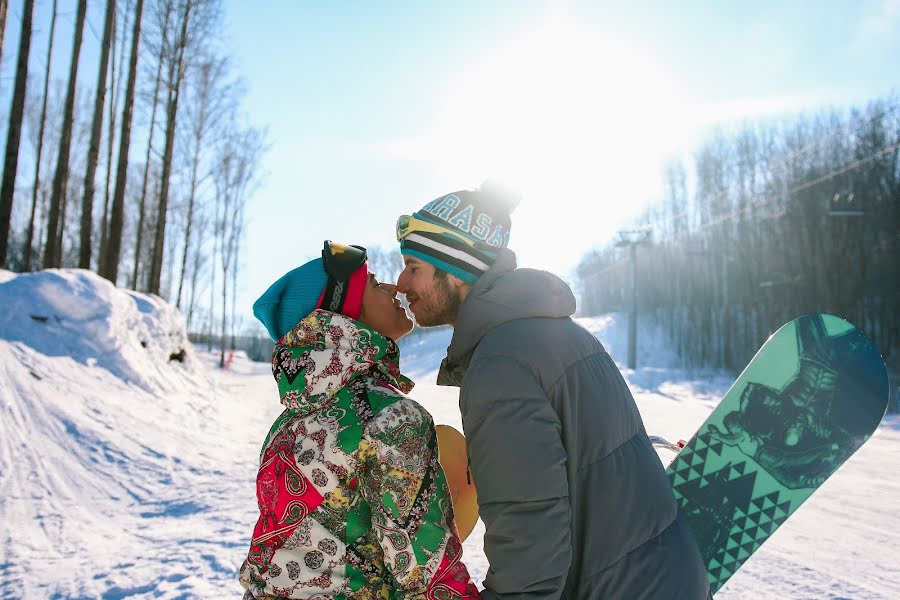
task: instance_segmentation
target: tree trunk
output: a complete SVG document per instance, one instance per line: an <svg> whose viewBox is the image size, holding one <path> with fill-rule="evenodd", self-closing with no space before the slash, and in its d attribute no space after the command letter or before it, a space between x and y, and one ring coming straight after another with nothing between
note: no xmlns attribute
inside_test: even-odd
<svg viewBox="0 0 900 600"><path fill-rule="evenodd" d="M222 309L221 334L220 339L220 354L219 365L220 369L225 369L225 350L227 327L227 297L228 279L227 268L223 268Z"/></svg>
<svg viewBox="0 0 900 600"><path fill-rule="evenodd" d="M113 38L111 52L110 81L111 98L108 109L108 125L106 156L106 164L103 207L100 222L100 256L105 255L107 251L110 203L110 183L113 166L113 149L115 141L117 97L118 88L117 67L121 62L116 60L116 46L118 42L117 22L113 22ZM103 259L98 260L98 271ZM127 4L126 11L131 7Z"/></svg>
<svg viewBox="0 0 900 600"><path fill-rule="evenodd" d="M113 26L116 10L116 0L107 0L103 38L101 44L101 52L96 89L92 126L84 185L81 220L79 263L79 268L90 269L91 255L91 242L93 222L93 204L95 188L95 177L99 156L104 109L105 103L110 52L113 41Z"/></svg>
<svg viewBox="0 0 900 600"><path fill-rule="evenodd" d="M123 28L122 42L119 46L119 56L117 61L114 51L112 57L111 84L112 96L109 108L109 127L107 151L107 166L105 182L104 205L101 234L101 253L105 254L108 248L111 204L111 186L113 166L113 153L116 125L116 117L118 113L118 101L120 97L121 83L121 75L117 76L117 64L121 66L124 62L124 57L126 42ZM131 8L131 0L127 1L124 15L127 15ZM115 34L115 39L118 40L118 34Z"/></svg>
<svg viewBox="0 0 900 600"><path fill-rule="evenodd" d="M38 201L38 192L40 185L40 173L47 108L49 89L50 73L53 43L57 13L57 0L53 0L53 5L49 35L46 65L44 79L42 106L39 123L38 141L35 162L35 173L32 191L32 200L31 213L27 231L26 241L24 249L24 271L31 271L32 249L34 238L34 226Z"/></svg>
<svg viewBox="0 0 900 600"><path fill-rule="evenodd" d="M213 87L220 72L212 61L201 64L196 98L194 98L196 113L192 122L193 144L191 160L191 176L189 189L187 217L186 223L180 276L176 301L176 307L181 308L182 295L186 274L195 209L195 203L199 186L201 182L200 169L201 152L208 128L212 108L210 103L214 101L212 97L214 93Z"/></svg>
<svg viewBox="0 0 900 600"><path fill-rule="evenodd" d="M181 301L190 245L190 241L194 210L199 166L198 165L199 160L198 155L199 151L195 148L195 154L192 161L192 170L188 206L187 219L185 229L185 235L181 269L178 288L176 298L176 308L181 308Z"/></svg>
<svg viewBox="0 0 900 600"><path fill-rule="evenodd" d="M219 208L221 195L219 192L220 186L217 182L216 187L216 193L214 201L213 236L213 248L212 259L210 265L210 295L208 329L208 338L207 351L212 352L212 342L214 327L214 315L216 280L216 261L218 253L218 247L220 232L224 226L224 219L219 220Z"/></svg>
<svg viewBox="0 0 900 600"><path fill-rule="evenodd" d="M26 0L23 6L22 23L12 105L10 114L2 183L0 187L0 268L6 268L8 241L10 228L22 124L23 118L31 39L34 0Z"/></svg>
<svg viewBox="0 0 900 600"><path fill-rule="evenodd" d="M193 262L190 281L190 287L189 298L187 307L186 324L188 331L190 331L193 323L193 316L196 305L197 288L204 259L202 252L203 238L207 225L207 219L201 215L198 225L198 235L195 241L196 249L193 255Z"/></svg>
<svg viewBox="0 0 900 600"><path fill-rule="evenodd" d="M139 214L136 237L134 260L131 285L131 289L138 290L137 281L145 218L145 204L147 193L148 179L153 137L155 130L156 117L162 77L162 71L165 48L165 43L161 43L158 59L158 66L154 90L150 124L149 128L147 149L145 159L141 194L139 204ZM167 3L162 32L167 31L171 9L171 5Z"/></svg>
<svg viewBox="0 0 900 600"><path fill-rule="evenodd" d="M8 5L8 0L0 0L0 58L2 58L2 54L4 35L7 21Z"/></svg>
<svg viewBox="0 0 900 600"><path fill-rule="evenodd" d="M65 103L59 153L53 183L43 266L47 268L59 267L61 263L61 239L64 226L59 216L65 212L64 206L66 199L66 187L68 178L69 160L74 114L74 107L77 79L77 73L87 6L87 0L79 0L74 31L74 41L72 50L68 85Z"/></svg>
<svg viewBox="0 0 900 600"><path fill-rule="evenodd" d="M231 146L225 148L225 154L222 158L216 180L217 186L217 195L222 197L222 206L221 223L218 233L220 240L221 257L220 262L222 277L222 310L219 367L224 369L225 359L225 343L227 316L227 292L229 268L230 248L228 240L229 218L231 206L231 162L230 158Z"/></svg>
<svg viewBox="0 0 900 600"><path fill-rule="evenodd" d="M231 267L232 273L232 283L231 292L232 296L231 315L231 350L235 350L235 337L236 309L237 283L239 268L240 240L243 234L243 223L244 219L243 210L243 202L241 202L242 207L237 216L235 224L233 250L234 254Z"/></svg>
<svg viewBox="0 0 900 600"><path fill-rule="evenodd" d="M137 0L135 12L129 71L124 104L117 169L107 252L103 257L105 263L100 273L114 284L117 278L124 218L124 199L127 180L127 172L134 99L137 71L141 25L143 10L143 0Z"/></svg>
<svg viewBox="0 0 900 600"><path fill-rule="evenodd" d="M186 44L191 8L191 3L187 3L181 26L181 30L175 50L177 55L170 68L169 79L169 93L167 102L166 127L166 134L162 168L161 187L158 206L158 210L150 277L148 289L150 293L159 294L165 244L166 217L171 173L179 95L184 73Z"/></svg>

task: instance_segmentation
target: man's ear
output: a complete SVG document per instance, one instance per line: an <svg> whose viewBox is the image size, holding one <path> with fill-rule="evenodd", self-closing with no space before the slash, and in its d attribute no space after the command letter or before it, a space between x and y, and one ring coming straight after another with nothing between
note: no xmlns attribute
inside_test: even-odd
<svg viewBox="0 0 900 600"><path fill-rule="evenodd" d="M447 278L451 288L456 291L461 301L465 300L472 287L472 285L453 275L448 273Z"/></svg>
<svg viewBox="0 0 900 600"><path fill-rule="evenodd" d="M459 289L463 286L467 286L468 284L459 278L447 272L447 278L451 286L455 289Z"/></svg>

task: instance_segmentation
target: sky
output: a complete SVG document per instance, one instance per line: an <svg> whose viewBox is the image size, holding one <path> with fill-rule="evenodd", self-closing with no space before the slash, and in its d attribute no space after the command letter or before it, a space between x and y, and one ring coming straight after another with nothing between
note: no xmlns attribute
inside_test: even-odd
<svg viewBox="0 0 900 600"><path fill-rule="evenodd" d="M258 4L235 0L227 4L227 24L236 65L246 80L251 118L268 127L271 147L265 158L266 179L253 196L247 243L247 294L253 297L282 273L318 253L325 238L390 247L396 217L454 190L475 188L489 176L519 188L524 198L514 215L510 244L521 264L568 275L585 252L608 241L647 202L660 197L660 177L666 160L692 152L709 128L732 121L859 105L897 90L900 79L900 1L752 2L602 2L520 1L436 3L370 2L328 3L272 1L261 11Z"/></svg>
<svg viewBox="0 0 900 600"><path fill-rule="evenodd" d="M567 277L587 250L604 245L650 201L661 198L661 175L667 161L692 154L713 127L748 119L792 116L831 107L859 106L900 89L900 0L630 2L506 0L489 2L333 2L224 0L225 47L244 82L246 119L267 130L269 146L260 166L261 178L250 199L239 304L247 308L278 276L320 253L323 239L391 248L396 218L452 191L475 188L489 177L519 189L524 198L514 214L510 244L522 266L547 269ZM94 48L102 25L102 2L90 4L81 79L91 87L96 73ZM10 74L22 2L12 2L3 74ZM57 47L67 46L75 0L62 0ZM39 0L35 23L47 24L50 0ZM44 52L46 31L37 31L32 52ZM53 70L66 68L66 60L58 56Z"/></svg>

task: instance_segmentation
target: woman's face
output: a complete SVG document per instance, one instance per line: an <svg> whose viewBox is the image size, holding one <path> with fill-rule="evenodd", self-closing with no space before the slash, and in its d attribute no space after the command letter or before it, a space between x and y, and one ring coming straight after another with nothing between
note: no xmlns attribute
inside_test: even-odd
<svg viewBox="0 0 900 600"><path fill-rule="evenodd" d="M397 340L411 331L413 327L413 322L409 317L397 297L397 288L394 284L379 283L373 274L369 274L369 278L363 296L361 314L359 320L386 337Z"/></svg>

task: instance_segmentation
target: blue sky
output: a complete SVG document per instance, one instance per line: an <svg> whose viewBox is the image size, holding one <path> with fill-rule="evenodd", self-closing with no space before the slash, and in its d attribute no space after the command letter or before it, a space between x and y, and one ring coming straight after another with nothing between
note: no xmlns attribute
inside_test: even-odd
<svg viewBox="0 0 900 600"><path fill-rule="evenodd" d="M275 278L318 253L325 238L369 245L390 246L396 218L449 191L475 187L488 175L519 186L525 197L513 217L511 243L522 265L553 270L565 276L588 248L604 244L644 203L659 196L659 178L666 159L695 150L704 132L720 123L747 118L792 115L828 107L849 107L900 90L900 0L605 2L503 0L491 2L324 2L225 0L226 46L247 88L246 111L251 121L268 129L270 146L262 165L264 179L251 198L240 302L247 307ZM21 3L13 1L5 43L4 75L11 74ZM95 36L86 36L81 79L91 87L96 74ZM45 29L34 37L33 52L43 53L49 0L39 0L36 22ZM70 16L58 25L58 46L69 45L74 0L60 1ZM88 17L96 31L102 26L102 3L93 2ZM65 59L55 58L55 70L65 68ZM3 91L6 97L12 79L4 78Z"/></svg>

